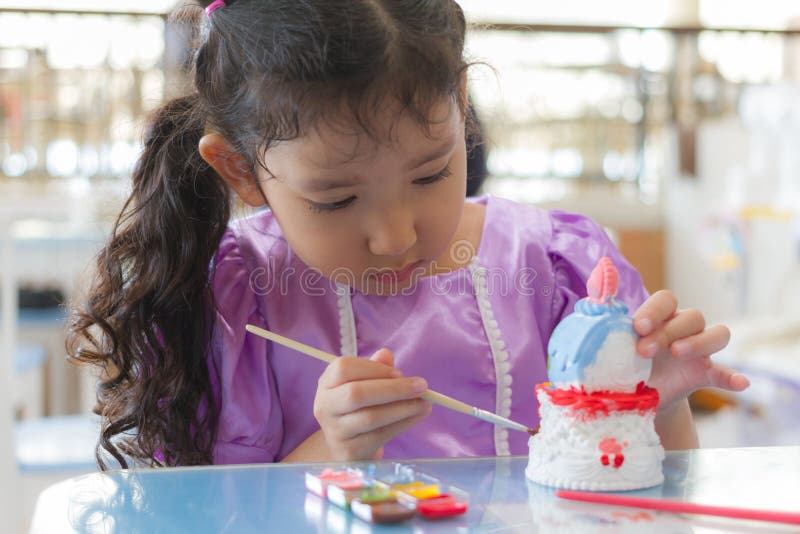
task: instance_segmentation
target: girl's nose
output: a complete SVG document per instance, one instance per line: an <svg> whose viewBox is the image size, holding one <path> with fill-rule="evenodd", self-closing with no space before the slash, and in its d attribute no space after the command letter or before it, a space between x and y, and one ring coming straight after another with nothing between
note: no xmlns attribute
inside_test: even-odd
<svg viewBox="0 0 800 534"><path fill-rule="evenodd" d="M417 241L417 236L413 214L409 211L403 210L393 210L378 213L368 229L368 245L371 253L377 256L403 256Z"/></svg>

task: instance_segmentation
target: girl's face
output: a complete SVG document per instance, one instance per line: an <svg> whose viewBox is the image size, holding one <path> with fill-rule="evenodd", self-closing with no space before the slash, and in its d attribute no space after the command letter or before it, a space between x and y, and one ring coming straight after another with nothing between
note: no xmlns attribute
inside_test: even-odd
<svg viewBox="0 0 800 534"><path fill-rule="evenodd" d="M365 293L388 294L411 287L417 278L448 268L450 245L461 220L466 190L466 150L463 117L456 103L449 99L434 107L429 134L411 118L402 115L396 122L388 111L384 124L394 124L394 129L376 142L363 131L353 132L323 124L305 136L278 144L266 151L264 161L269 173L260 168L260 184L290 246L305 263L333 280L350 285Z"/></svg>

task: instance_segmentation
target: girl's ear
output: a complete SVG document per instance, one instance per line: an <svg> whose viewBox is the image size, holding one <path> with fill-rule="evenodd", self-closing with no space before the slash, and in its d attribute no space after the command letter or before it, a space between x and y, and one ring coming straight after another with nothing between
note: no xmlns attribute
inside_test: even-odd
<svg viewBox="0 0 800 534"><path fill-rule="evenodd" d="M203 136L199 142L198 150L201 156L217 173L238 195L246 204L256 207L263 206L265 202L265 198L245 160L228 142L224 137L217 133L210 133Z"/></svg>

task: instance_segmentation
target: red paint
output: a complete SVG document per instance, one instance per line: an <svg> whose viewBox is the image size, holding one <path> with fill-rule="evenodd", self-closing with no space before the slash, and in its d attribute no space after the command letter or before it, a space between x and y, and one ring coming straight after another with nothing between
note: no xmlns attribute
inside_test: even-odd
<svg viewBox="0 0 800 534"><path fill-rule="evenodd" d="M554 405L561 406L570 406L575 414L585 418L592 418L618 411L638 411L642 413L653 411L657 408L659 397L657 390L647 386L644 382L640 382L634 393L624 393L604 391L599 391L588 393L583 386L579 388L572 386L568 389L561 389L553 388L549 383L536 385L536 392L542 391L546 393Z"/></svg>
<svg viewBox="0 0 800 534"><path fill-rule="evenodd" d="M341 489L347 491L359 490L364 488L365 484L364 480L359 476L352 476L352 477L330 481L329 484L336 486Z"/></svg>
<svg viewBox="0 0 800 534"><path fill-rule="evenodd" d="M336 471L330 468L326 468L317 476L321 480L328 480L328 481L348 479L354 477L353 473L345 471Z"/></svg>
<svg viewBox="0 0 800 534"><path fill-rule="evenodd" d="M306 487L308 490L324 498L327 497L328 489L328 485L338 485L343 487L343 489L347 489L348 484L351 485L356 481L360 483L362 482L359 474L349 471L336 471L330 468L325 468L319 474L306 473L305 479Z"/></svg>
<svg viewBox="0 0 800 534"><path fill-rule="evenodd" d="M417 511L424 519L439 519L464 514L468 507L467 503L459 500L449 494L441 494L440 496L422 500L417 503Z"/></svg>

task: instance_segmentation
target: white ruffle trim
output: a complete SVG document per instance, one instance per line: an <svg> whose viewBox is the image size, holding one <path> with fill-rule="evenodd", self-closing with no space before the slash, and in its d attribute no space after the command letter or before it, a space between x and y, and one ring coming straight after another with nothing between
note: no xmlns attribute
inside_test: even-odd
<svg viewBox="0 0 800 534"><path fill-rule="evenodd" d="M340 354L343 356L357 356L357 342L355 322L351 298L351 290L349 286L337 284L337 305L339 317L340 347Z"/></svg>
<svg viewBox="0 0 800 534"><path fill-rule="evenodd" d="M487 275L486 268L480 265L478 257L474 256L470 262L469 267L471 274L476 298L484 329L487 335L493 358L496 380L496 402L495 413L505 418L509 418L511 414L512 378L510 371L509 355L498 324L494 317L488 296ZM510 456L508 429L495 425L494 430L494 439L497 456Z"/></svg>

